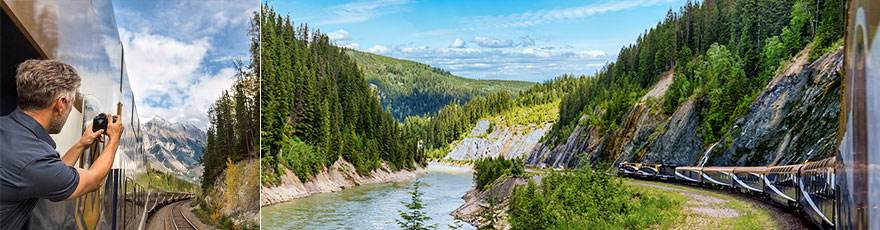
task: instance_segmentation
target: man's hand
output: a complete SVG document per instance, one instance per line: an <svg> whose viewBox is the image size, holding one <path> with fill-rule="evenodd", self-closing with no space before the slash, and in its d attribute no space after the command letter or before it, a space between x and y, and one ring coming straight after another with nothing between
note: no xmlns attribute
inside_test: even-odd
<svg viewBox="0 0 880 230"><path fill-rule="evenodd" d="M81 156L84 150L92 145L96 141L103 143L104 141L102 134L104 134L105 130L99 130L96 132L92 132L92 124L90 124L83 133L81 139L75 144L63 155L62 160L66 165L72 166L76 163Z"/></svg>
<svg viewBox="0 0 880 230"><path fill-rule="evenodd" d="M98 132L93 132L92 130L93 124L90 124L86 129L83 134L83 135L79 141L79 144L86 147L90 146L90 145L96 141L103 143L104 141L102 134L106 131L103 129L96 131Z"/></svg>
<svg viewBox="0 0 880 230"><path fill-rule="evenodd" d="M114 115L109 118L107 129L104 131L110 138L107 142L98 158L92 163L89 169L75 168L79 174L79 182L74 192L67 198L68 200L76 198L100 188L105 180L115 158L116 152L120 144L120 138L124 129L120 115Z"/></svg>
<svg viewBox="0 0 880 230"><path fill-rule="evenodd" d="M105 132L109 136L111 141L118 141L122 134L124 129L124 125L122 124L122 120L120 115L112 115L114 116L108 117L108 122L107 129Z"/></svg>

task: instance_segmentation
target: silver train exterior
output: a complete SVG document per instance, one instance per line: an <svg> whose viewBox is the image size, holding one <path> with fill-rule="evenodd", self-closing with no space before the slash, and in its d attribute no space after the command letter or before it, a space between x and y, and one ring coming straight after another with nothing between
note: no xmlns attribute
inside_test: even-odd
<svg viewBox="0 0 880 230"><path fill-rule="evenodd" d="M77 141L94 116L99 113L120 114L126 128L122 136L120 148L104 185L99 190L73 200L54 202L43 200L39 202L31 219L31 229L143 229L149 213L163 204L192 197L192 192L168 191L152 186L148 172L149 163L142 142L141 125L125 66L124 51L118 32L112 3L108 0L78 0L68 1L38 0L34 1L2 0L2 70L2 115L6 115L14 109L17 103L14 77L16 65L27 59L56 59L72 65L83 79L75 105L61 133L51 136L57 144L57 149L62 154ZM77 164L86 169L97 157L103 146L95 145L86 151Z"/></svg>
<svg viewBox="0 0 880 230"><path fill-rule="evenodd" d="M839 132L843 136L838 138L840 143L835 182L839 213L836 222L848 229L880 229L880 29L880 4L875 0L849 0L847 4L847 16L844 55L844 68L846 73L843 79L843 91Z"/></svg>
<svg viewBox="0 0 880 230"><path fill-rule="evenodd" d="M674 174L677 182L738 190L766 198L773 202L799 210L810 220L820 227L830 229L880 229L880 3L873 0L849 0L846 7L846 29L844 41L844 71L840 123L838 130L838 151L836 156L818 161L795 165L760 167L688 167L676 167ZM625 174L630 172L621 170Z"/></svg>
<svg viewBox="0 0 880 230"><path fill-rule="evenodd" d="M817 226L827 229L867 229L855 227L846 222L840 222L839 210L848 208L837 202L841 197L836 197L839 184L835 176L835 171L840 165L836 157L831 157L819 161L793 165L755 167L751 166L738 166L734 167L724 166L695 166L675 167L674 171L660 170L660 173L650 175L653 169L637 171L625 170L625 168L631 169L635 166L652 165L644 163L623 163L618 166L618 176L662 180L666 177L674 177L674 182L718 189L730 190L753 195L792 209L800 211Z"/></svg>

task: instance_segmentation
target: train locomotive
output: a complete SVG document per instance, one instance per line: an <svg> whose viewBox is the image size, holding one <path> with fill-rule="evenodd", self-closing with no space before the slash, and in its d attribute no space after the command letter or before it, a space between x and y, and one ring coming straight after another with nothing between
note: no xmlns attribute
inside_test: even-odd
<svg viewBox="0 0 880 230"><path fill-rule="evenodd" d="M125 128L115 160L104 184L100 189L76 199L58 202L40 200L31 218L31 229L143 229L150 213L162 205L193 197L194 188L171 188L167 186L157 187L151 180L148 157L143 144L140 122L134 96L130 87L131 81L126 72L124 50L116 23L112 3L108 0L81 0L65 1L43 0L29 1L1 0L2 10L2 61L0 65L1 83L0 116L7 115L17 107L15 72L17 64L29 59L53 59L62 61L73 66L82 78L81 86L72 110L61 133L51 135L57 145L57 150L62 154L79 139L83 131L97 114L104 113L121 115ZM77 163L79 167L88 168L100 153L103 146L96 144L85 151Z"/></svg>

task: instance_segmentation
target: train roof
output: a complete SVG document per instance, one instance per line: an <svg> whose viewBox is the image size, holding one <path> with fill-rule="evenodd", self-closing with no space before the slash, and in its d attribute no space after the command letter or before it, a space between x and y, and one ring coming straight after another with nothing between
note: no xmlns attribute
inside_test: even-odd
<svg viewBox="0 0 880 230"><path fill-rule="evenodd" d="M808 162L803 164L803 168L800 170L813 170L817 169L834 167L836 164L836 157L830 157L825 159L814 162Z"/></svg>
<svg viewBox="0 0 880 230"><path fill-rule="evenodd" d="M769 167L759 166L747 166L745 167L736 167L733 169L733 173L759 173L763 174L766 170Z"/></svg>
<svg viewBox="0 0 880 230"><path fill-rule="evenodd" d="M703 167L702 171L707 172L733 172L733 171L735 167L721 166L719 167Z"/></svg>
<svg viewBox="0 0 880 230"><path fill-rule="evenodd" d="M802 166L803 168L803 164L798 164L796 165L773 166L769 167L768 166L764 173L790 173L795 174L799 171Z"/></svg>
<svg viewBox="0 0 880 230"><path fill-rule="evenodd" d="M676 167L677 172L679 170L695 171L699 171L702 170L703 167L697 166L685 166L681 167Z"/></svg>

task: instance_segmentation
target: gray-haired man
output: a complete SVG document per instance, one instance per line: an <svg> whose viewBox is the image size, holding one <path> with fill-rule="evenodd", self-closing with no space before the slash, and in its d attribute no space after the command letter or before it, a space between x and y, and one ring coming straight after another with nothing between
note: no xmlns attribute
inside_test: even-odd
<svg viewBox="0 0 880 230"><path fill-rule="evenodd" d="M107 176L115 156L124 127L118 114L108 121L107 129L93 132L91 126L86 129L81 139L60 158L53 140L48 134L56 134L60 132L72 108L80 82L80 78L71 66L54 60L27 60L17 67L16 84L18 95L18 108L8 116L0 117L0 229L27 229L32 211L40 198L58 201L76 198L99 188ZM88 170L72 167L83 151L96 141L104 143L103 133L109 136L103 151Z"/></svg>

